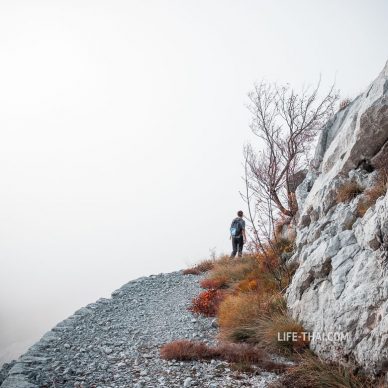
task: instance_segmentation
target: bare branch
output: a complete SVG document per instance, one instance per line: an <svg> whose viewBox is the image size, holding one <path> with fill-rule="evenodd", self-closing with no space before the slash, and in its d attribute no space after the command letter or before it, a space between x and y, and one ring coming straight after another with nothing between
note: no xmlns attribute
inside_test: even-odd
<svg viewBox="0 0 388 388"><path fill-rule="evenodd" d="M330 89L327 94L319 98L320 79L315 88L311 90L307 88L298 93L287 85L279 86L274 84L263 82L254 85L253 91L249 93L250 104L248 108L252 114L251 130L261 142L262 148L254 153L252 146L247 147L244 153L246 167L250 172L245 174L249 179L250 188L256 199L269 199L271 204L275 206L280 213L290 217L294 216L298 210L294 194L295 186L295 174L307 167L310 146L323 124L329 119L333 112L333 108L338 96L334 91L334 84Z"/></svg>

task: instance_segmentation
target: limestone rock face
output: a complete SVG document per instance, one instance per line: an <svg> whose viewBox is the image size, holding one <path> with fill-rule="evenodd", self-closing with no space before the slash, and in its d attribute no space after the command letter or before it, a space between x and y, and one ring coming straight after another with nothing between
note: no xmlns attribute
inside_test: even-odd
<svg viewBox="0 0 388 388"><path fill-rule="evenodd" d="M296 192L300 213L297 225L296 254L290 259L299 263L299 267L287 292L287 301L291 314L300 321L306 329L313 332L311 348L325 359L357 363L370 373L388 373L388 194L383 195L361 216L357 208L359 202L363 200L364 194L357 195L341 203L337 196L339 189L350 182L355 182L361 190L371 187L375 184L377 173L373 170L388 161L388 64L366 91L338 113L323 129L317 147L313 167Z"/></svg>

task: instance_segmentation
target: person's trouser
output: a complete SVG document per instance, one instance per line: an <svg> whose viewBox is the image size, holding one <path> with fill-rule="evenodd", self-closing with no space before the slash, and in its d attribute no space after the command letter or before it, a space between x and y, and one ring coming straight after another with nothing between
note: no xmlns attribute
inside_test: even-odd
<svg viewBox="0 0 388 388"><path fill-rule="evenodd" d="M244 242L243 236L239 237L232 237L232 242L233 250L231 254L231 257L235 257L238 251L238 256L241 257L242 255L242 253Z"/></svg>

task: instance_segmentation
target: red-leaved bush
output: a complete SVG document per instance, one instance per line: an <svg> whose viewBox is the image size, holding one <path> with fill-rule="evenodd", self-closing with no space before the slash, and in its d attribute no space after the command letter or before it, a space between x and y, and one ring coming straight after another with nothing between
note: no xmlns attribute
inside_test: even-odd
<svg viewBox="0 0 388 388"><path fill-rule="evenodd" d="M192 303L188 310L194 313L199 314L210 317L216 316L218 310L218 306L224 297L224 293L220 290L211 289L202 292L196 297L192 301Z"/></svg>

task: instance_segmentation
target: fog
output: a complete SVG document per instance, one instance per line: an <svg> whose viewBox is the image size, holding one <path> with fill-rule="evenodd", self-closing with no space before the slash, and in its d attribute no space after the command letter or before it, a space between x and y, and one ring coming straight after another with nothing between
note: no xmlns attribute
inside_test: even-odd
<svg viewBox="0 0 388 388"><path fill-rule="evenodd" d="M104 297L130 280L140 276L177 270L209 256L211 249L218 253L230 251L228 228L237 210L245 208L238 192L242 189L242 147L250 138L247 94L256 80L288 82L297 87L316 82L321 74L323 89L335 80L342 97L354 97L376 77L388 57L388 4L384 1L241 1L215 0L39 1L1 0L0 5L0 258L0 364L18 356L56 324L84 305Z"/></svg>

